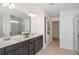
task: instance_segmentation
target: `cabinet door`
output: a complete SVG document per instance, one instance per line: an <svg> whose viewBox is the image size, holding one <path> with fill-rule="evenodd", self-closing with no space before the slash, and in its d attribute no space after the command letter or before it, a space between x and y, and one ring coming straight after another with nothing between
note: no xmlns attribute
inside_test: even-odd
<svg viewBox="0 0 79 59"><path fill-rule="evenodd" d="M0 55L5 55L5 51L4 48L0 48Z"/></svg>
<svg viewBox="0 0 79 59"><path fill-rule="evenodd" d="M39 51L43 46L43 36L39 36Z"/></svg>
<svg viewBox="0 0 79 59"><path fill-rule="evenodd" d="M16 55L28 55L28 48L26 47L22 47L16 50Z"/></svg>
<svg viewBox="0 0 79 59"><path fill-rule="evenodd" d="M16 55L28 55L28 41L24 41L23 43L22 41L22 46L18 49L16 51Z"/></svg>
<svg viewBox="0 0 79 59"><path fill-rule="evenodd" d="M42 48L43 44L43 40L42 36L38 36L40 37L35 38L35 53L36 53Z"/></svg>
<svg viewBox="0 0 79 59"><path fill-rule="evenodd" d="M19 48L19 44L17 44L19 43L15 44L5 47L5 54L7 54Z"/></svg>
<svg viewBox="0 0 79 59"><path fill-rule="evenodd" d="M39 50L39 45L40 45L38 40L38 36L36 39L35 37L35 52L36 54Z"/></svg>
<svg viewBox="0 0 79 59"><path fill-rule="evenodd" d="M27 49L31 50L34 49L34 38L29 40L29 45L28 43L29 47L28 45L29 48Z"/></svg>
<svg viewBox="0 0 79 59"><path fill-rule="evenodd" d="M36 38L33 38L29 40L28 51L29 49L29 55L34 55L35 54L34 47L34 39Z"/></svg>

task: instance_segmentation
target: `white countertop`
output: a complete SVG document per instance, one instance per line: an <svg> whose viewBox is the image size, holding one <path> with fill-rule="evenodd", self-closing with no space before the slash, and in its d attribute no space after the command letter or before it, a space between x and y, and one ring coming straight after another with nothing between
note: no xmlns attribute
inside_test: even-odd
<svg viewBox="0 0 79 59"><path fill-rule="evenodd" d="M0 38L0 48L1 48L14 44L27 40L28 40L35 37L42 35L43 34L33 34L35 35L31 35L27 38L25 38L25 37L21 35L13 36L10 37L10 40L6 40L8 41L2 40L5 38Z"/></svg>

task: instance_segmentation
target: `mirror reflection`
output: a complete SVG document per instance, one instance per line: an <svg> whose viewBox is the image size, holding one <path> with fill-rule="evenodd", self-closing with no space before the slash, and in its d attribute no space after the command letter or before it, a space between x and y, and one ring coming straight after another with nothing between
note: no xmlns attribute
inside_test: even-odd
<svg viewBox="0 0 79 59"><path fill-rule="evenodd" d="M1 38L4 34L4 24L3 15L0 14L0 36Z"/></svg>
<svg viewBox="0 0 79 59"><path fill-rule="evenodd" d="M24 21L25 23L24 19L18 18L20 17L13 16L12 15L10 19L12 20L10 20L11 30L10 34L11 36L20 34L25 31L25 25Z"/></svg>
<svg viewBox="0 0 79 59"><path fill-rule="evenodd" d="M26 14L25 13L15 9L1 8L0 9L0 37L7 36L21 35L23 31L24 32L29 32L30 34L31 30L31 17L30 17Z"/></svg>

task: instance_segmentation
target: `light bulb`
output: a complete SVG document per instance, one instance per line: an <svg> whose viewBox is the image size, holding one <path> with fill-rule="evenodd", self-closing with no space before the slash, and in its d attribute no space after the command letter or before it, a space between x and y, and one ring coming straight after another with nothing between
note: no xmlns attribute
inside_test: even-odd
<svg viewBox="0 0 79 59"><path fill-rule="evenodd" d="M10 7L9 5L9 9L12 9L11 5Z"/></svg>
<svg viewBox="0 0 79 59"><path fill-rule="evenodd" d="M15 8L15 4L13 3L2 3L3 8L4 7L7 7L11 9L14 8Z"/></svg>
<svg viewBox="0 0 79 59"><path fill-rule="evenodd" d="M6 3L7 6L10 6L10 3Z"/></svg>
<svg viewBox="0 0 79 59"><path fill-rule="evenodd" d="M28 13L28 15L32 17L36 17L36 15L32 13Z"/></svg>
<svg viewBox="0 0 79 59"><path fill-rule="evenodd" d="M15 4L13 2L11 5L12 8L15 8Z"/></svg>
<svg viewBox="0 0 79 59"><path fill-rule="evenodd" d="M36 15L34 14L32 14L31 17L36 17Z"/></svg>

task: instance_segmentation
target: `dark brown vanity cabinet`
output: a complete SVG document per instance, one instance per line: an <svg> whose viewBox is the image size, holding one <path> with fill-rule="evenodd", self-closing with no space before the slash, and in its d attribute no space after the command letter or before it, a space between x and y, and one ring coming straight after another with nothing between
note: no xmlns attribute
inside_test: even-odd
<svg viewBox="0 0 79 59"><path fill-rule="evenodd" d="M23 41L25 42L21 42L21 47L17 49L16 50L16 55L28 55L28 41Z"/></svg>
<svg viewBox="0 0 79 59"><path fill-rule="evenodd" d="M38 49L40 50L43 46L43 36L39 36L39 45Z"/></svg>
<svg viewBox="0 0 79 59"><path fill-rule="evenodd" d="M35 46L34 48L35 44L35 40L34 42L35 38L33 38L28 41L29 42L28 47L29 55L34 55L35 53Z"/></svg>
<svg viewBox="0 0 79 59"><path fill-rule="evenodd" d="M4 49L5 55L28 55L28 41L24 41L24 42L17 43L10 46L4 48L5 50Z"/></svg>
<svg viewBox="0 0 79 59"><path fill-rule="evenodd" d="M35 39L35 53L37 53L39 49L39 40L37 36Z"/></svg>
<svg viewBox="0 0 79 59"><path fill-rule="evenodd" d="M0 55L4 55L4 48L0 48Z"/></svg>
<svg viewBox="0 0 79 59"><path fill-rule="evenodd" d="M37 53L43 46L43 36L38 36L40 37L36 37L35 40L35 53Z"/></svg>
<svg viewBox="0 0 79 59"><path fill-rule="evenodd" d="M7 54L15 54L15 50L19 48L19 44L17 44L19 43L15 44L5 47L4 50L5 54L4 52L5 56Z"/></svg>
<svg viewBox="0 0 79 59"><path fill-rule="evenodd" d="M4 47L5 48L0 48L0 55L35 55L43 46L43 36L41 35L42 36L35 37L25 41L21 42L8 46Z"/></svg>
<svg viewBox="0 0 79 59"><path fill-rule="evenodd" d="M21 48L20 48L15 51L15 55L28 55L28 48L27 47L23 47Z"/></svg>
<svg viewBox="0 0 79 59"><path fill-rule="evenodd" d="M16 51L14 51L16 50L12 51L4 55L16 55Z"/></svg>
<svg viewBox="0 0 79 59"><path fill-rule="evenodd" d="M29 47L28 45L29 49L29 55L35 55L43 46L43 36L39 36L34 38L33 37L30 41L29 39L29 45L28 43Z"/></svg>

